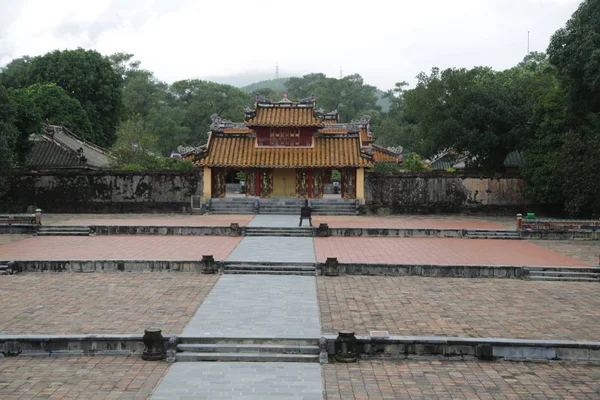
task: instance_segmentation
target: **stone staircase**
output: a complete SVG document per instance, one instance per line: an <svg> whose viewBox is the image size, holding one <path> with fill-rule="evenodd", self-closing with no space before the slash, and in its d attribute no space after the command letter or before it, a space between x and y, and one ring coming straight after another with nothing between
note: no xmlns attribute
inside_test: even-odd
<svg viewBox="0 0 600 400"><path fill-rule="evenodd" d="M286 228L274 227L245 227L245 236L270 236L303 237L313 237L313 229L309 227ZM305 220L303 223L304 224L308 223Z"/></svg>
<svg viewBox="0 0 600 400"><path fill-rule="evenodd" d="M596 267L525 267L526 274L525 275L526 279L538 281L560 281L583 282L600 282L600 268Z"/></svg>
<svg viewBox="0 0 600 400"><path fill-rule="evenodd" d="M250 274L273 275L291 275L314 276L316 275L316 268L315 264L307 263L276 263L254 262L236 262L230 261L224 263L222 271L223 274Z"/></svg>
<svg viewBox="0 0 600 400"><path fill-rule="evenodd" d="M240 198L233 197L229 198L210 198L207 205L207 211L211 214L255 214L257 207L257 199L253 198L239 197Z"/></svg>
<svg viewBox="0 0 600 400"><path fill-rule="evenodd" d="M52 226L44 226L40 227L37 233L38 236L89 236L91 232L89 227L85 226L61 226L56 225Z"/></svg>
<svg viewBox="0 0 600 400"><path fill-rule="evenodd" d="M231 362L235 361L246 362L319 362L319 352L318 339L284 339L244 338L194 338L182 337L177 347L176 361L181 362L212 361L220 361Z"/></svg>
<svg viewBox="0 0 600 400"><path fill-rule="evenodd" d="M499 239L520 240L521 238L519 232L515 230L473 230L467 229L465 237L471 239Z"/></svg>
<svg viewBox="0 0 600 400"><path fill-rule="evenodd" d="M332 198L325 198L323 199L311 199L310 205L313 209L313 215L358 215L358 208L359 204L358 200L354 199Z"/></svg>
<svg viewBox="0 0 600 400"><path fill-rule="evenodd" d="M259 204L259 214L284 215L300 215L300 208L304 205L305 201L304 199L284 198L272 198L270 199L260 199Z"/></svg>

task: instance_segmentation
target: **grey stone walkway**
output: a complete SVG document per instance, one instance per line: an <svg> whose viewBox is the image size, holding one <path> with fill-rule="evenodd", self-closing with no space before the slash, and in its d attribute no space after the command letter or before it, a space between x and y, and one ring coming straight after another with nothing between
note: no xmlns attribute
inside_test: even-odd
<svg viewBox="0 0 600 400"><path fill-rule="evenodd" d="M257 237L244 237L225 261L286 262L300 262L311 263L316 261L313 238L307 237L282 237L261 236Z"/></svg>
<svg viewBox="0 0 600 400"><path fill-rule="evenodd" d="M152 397L155 400L192 399L289 399L318 400L322 399L322 389L321 368L319 364L288 363L237 363L226 362L222 363L176 363L171 368Z"/></svg>
<svg viewBox="0 0 600 400"><path fill-rule="evenodd" d="M302 276L239 275L223 275L203 303L185 329L182 336L201 337L300 338L319 338L321 333L315 277Z"/></svg>
<svg viewBox="0 0 600 400"><path fill-rule="evenodd" d="M275 227L279 228L298 227L299 222L299 215L277 215L259 214L254 217L247 226L250 227ZM307 220L303 220L303 227L308 227L309 225Z"/></svg>

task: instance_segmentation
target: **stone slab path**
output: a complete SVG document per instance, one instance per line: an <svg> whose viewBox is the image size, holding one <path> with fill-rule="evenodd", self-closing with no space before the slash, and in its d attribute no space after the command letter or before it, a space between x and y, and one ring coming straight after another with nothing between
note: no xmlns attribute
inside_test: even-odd
<svg viewBox="0 0 600 400"><path fill-rule="evenodd" d="M222 275L181 335L188 338L260 338L279 339L319 339L321 330L316 289L316 278L311 276L233 275ZM211 399L323 399L321 365L314 363L257 363L235 362L191 362L174 364L151 398L155 400L204 398ZM227 260L248 261L279 261L314 262L315 256L312 238L248 237L243 239Z"/></svg>
<svg viewBox="0 0 600 400"><path fill-rule="evenodd" d="M319 338L321 333L318 308L315 277L305 276L236 275L222 275L219 280L185 329L182 336L199 337L289 338Z"/></svg>
<svg viewBox="0 0 600 400"><path fill-rule="evenodd" d="M313 263L316 261L313 239L309 237L276 237L264 236L262 237L244 237L238 245L227 258L226 261L242 261L265 262L290 262Z"/></svg>
<svg viewBox="0 0 600 400"><path fill-rule="evenodd" d="M298 227L299 222L299 215L269 215L259 214L254 217L247 225L249 227L270 227L285 228ZM308 221L304 219L303 224L304 227L308 227Z"/></svg>
<svg viewBox="0 0 600 400"><path fill-rule="evenodd" d="M221 363L177 363L173 365L151 399L158 400L189 399L263 399L267 400L294 399L313 400L322 399L322 387L321 368L319 364L290 363L241 363L225 362Z"/></svg>

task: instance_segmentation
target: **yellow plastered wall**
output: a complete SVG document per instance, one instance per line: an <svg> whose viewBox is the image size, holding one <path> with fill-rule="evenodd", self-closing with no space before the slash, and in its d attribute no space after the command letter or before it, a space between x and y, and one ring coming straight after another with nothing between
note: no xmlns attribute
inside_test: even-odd
<svg viewBox="0 0 600 400"><path fill-rule="evenodd" d="M363 168L358 168L356 172L356 197L360 202L360 204L365 204L365 169Z"/></svg>
<svg viewBox="0 0 600 400"><path fill-rule="evenodd" d="M211 169L207 167L204 167L203 174L203 202L207 202L211 197L212 193L211 194L212 184L211 173Z"/></svg>

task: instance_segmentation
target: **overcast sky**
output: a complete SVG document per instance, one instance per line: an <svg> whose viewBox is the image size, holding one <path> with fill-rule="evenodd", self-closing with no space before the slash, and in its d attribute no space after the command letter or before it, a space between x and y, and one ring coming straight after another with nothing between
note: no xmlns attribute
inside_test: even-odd
<svg viewBox="0 0 600 400"><path fill-rule="evenodd" d="M90 48L107 55L117 52L133 53L146 69L153 71L159 79L170 82L182 79L224 76L248 72L262 72L275 77L275 65L279 63L280 77L322 71L330 76L339 76L341 67L345 75L359 72L368 83L385 90L393 87L395 82L404 80L414 83L414 77L421 71L429 71L433 65L442 68L484 65L500 69L514 66L527 52L527 32L531 30L530 51L545 51L552 34L564 25L579 4L580 0L319 0L69 0L0 0L0 67L22 55L39 55L55 49Z"/></svg>

